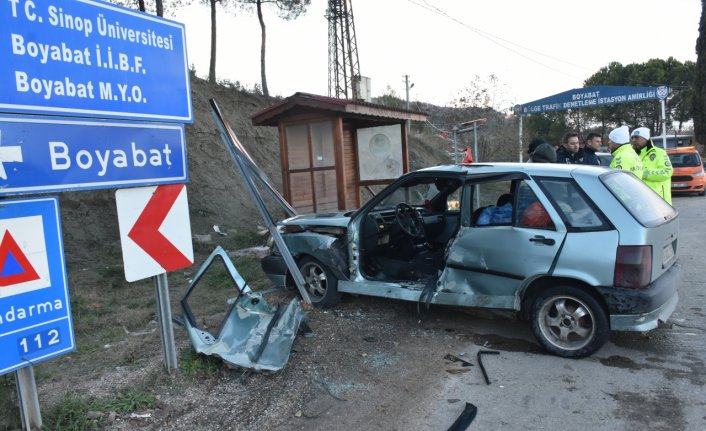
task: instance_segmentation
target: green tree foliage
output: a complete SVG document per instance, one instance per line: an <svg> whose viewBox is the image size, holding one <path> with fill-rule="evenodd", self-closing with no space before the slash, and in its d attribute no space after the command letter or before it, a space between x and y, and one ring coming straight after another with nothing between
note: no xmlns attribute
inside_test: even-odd
<svg viewBox="0 0 706 431"><path fill-rule="evenodd" d="M706 29L706 2L702 1L702 14L700 19L699 34L696 44L697 61L693 84L693 90L691 95L693 119L694 119L694 137L696 142L706 145L706 36L704 32Z"/></svg>
<svg viewBox="0 0 706 431"><path fill-rule="evenodd" d="M567 121L570 117L565 110L545 113L535 114L525 117L526 130L523 137L523 141L529 142L533 139L540 138L554 145L558 144L560 139L567 130L575 129L576 128Z"/></svg>
<svg viewBox="0 0 706 431"><path fill-rule="evenodd" d="M265 96L269 96L269 93L266 76L266 30L262 8L263 4L269 4L276 7L277 13L280 18L287 20L295 19L306 12L307 7L310 5L310 0L235 0L240 4L243 9L250 12L254 9L257 15L260 24L261 32L261 54L260 58L261 72L261 79L262 91Z"/></svg>
<svg viewBox="0 0 706 431"><path fill-rule="evenodd" d="M668 59L651 59L644 63L623 65L618 62L613 62L599 70L584 82L584 87L599 86L647 86L654 87L662 85L670 86L670 94L667 101L667 127L681 129L682 123L689 120L692 115L691 95L693 91L692 84L696 69L695 63L687 61L683 63L670 56ZM604 133L606 128L626 124L634 126L645 126L651 128L654 134L661 130L661 111L660 104L653 101L630 103L581 110L584 125L588 123L599 124Z"/></svg>

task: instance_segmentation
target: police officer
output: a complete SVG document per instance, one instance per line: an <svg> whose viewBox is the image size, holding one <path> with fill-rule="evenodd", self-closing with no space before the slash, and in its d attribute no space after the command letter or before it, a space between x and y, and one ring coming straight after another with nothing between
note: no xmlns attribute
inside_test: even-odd
<svg viewBox="0 0 706 431"><path fill-rule="evenodd" d="M642 162L637 154L629 143L630 141L630 134L628 126L622 126L610 131L608 138L608 147L613 156L610 166L612 168L625 170L631 172L642 180L643 170L643 166Z"/></svg>
<svg viewBox="0 0 706 431"><path fill-rule="evenodd" d="M644 126L634 129L631 135L631 142L634 149L638 153L644 168L642 176L643 181L663 198L667 202L671 205L671 178L673 169L669 158L667 154L663 149L656 146L650 138L650 130Z"/></svg>

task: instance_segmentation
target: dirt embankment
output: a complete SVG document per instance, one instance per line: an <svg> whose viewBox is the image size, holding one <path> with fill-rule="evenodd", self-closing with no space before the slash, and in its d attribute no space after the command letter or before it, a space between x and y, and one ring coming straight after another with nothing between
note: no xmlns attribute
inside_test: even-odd
<svg viewBox="0 0 706 431"><path fill-rule="evenodd" d="M233 162L226 150L214 123L209 99L215 99L228 122L260 168L265 172L277 187L281 187L281 171L277 127L254 127L249 117L278 100L210 83L192 75L192 96L194 115L194 123L186 126L187 149L189 168L189 182L187 187L192 233L198 235L211 234L214 224L224 228L251 228L260 221L260 217L245 188ZM60 201L67 262L92 262L96 260L96 252L103 252L107 259L121 259L114 190L102 190L62 193ZM440 144L435 137L421 138L413 135L410 140L410 156L412 169L417 169L449 161L447 157L440 149Z"/></svg>

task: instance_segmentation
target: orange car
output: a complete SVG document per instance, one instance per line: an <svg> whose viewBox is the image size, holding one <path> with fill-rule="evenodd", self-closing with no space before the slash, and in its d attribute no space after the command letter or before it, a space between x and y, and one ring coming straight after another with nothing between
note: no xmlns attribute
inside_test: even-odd
<svg viewBox="0 0 706 431"><path fill-rule="evenodd" d="M706 178L702 161L698 151L693 147L683 147L679 148L666 150L673 167L672 182L672 193L696 193L702 197L706 191Z"/></svg>

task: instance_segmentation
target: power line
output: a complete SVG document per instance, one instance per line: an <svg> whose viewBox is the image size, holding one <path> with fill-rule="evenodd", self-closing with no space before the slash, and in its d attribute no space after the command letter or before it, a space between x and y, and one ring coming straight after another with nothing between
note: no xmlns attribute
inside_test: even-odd
<svg viewBox="0 0 706 431"><path fill-rule="evenodd" d="M596 72L584 66L575 64L557 57L536 50L508 40L472 26L456 18L437 6L433 4L428 0L407 0L408 2L428 11L436 14L455 22L497 45L523 58L550 70L578 80L584 81L584 78L573 75L544 63L526 55L507 45L507 44L515 46L519 48L567 65L594 73ZM656 86L664 84L658 83L642 81L636 79L626 78L625 81L634 85L639 85ZM689 86L675 85L669 85L673 89L686 88ZM502 109L498 109L499 113L513 108L512 107Z"/></svg>
<svg viewBox="0 0 706 431"><path fill-rule="evenodd" d="M438 7L430 4L427 0L422 0L423 4L416 0L406 0L419 7L436 14L444 17L470 30L493 43L525 59L552 71L556 72L575 79L583 80L583 78L568 73L541 62L518 51L507 45L508 44L516 46L520 48L571 66L585 70L590 70L583 66L577 65L550 55L541 52L510 41L482 30L476 28L450 15L446 12Z"/></svg>

